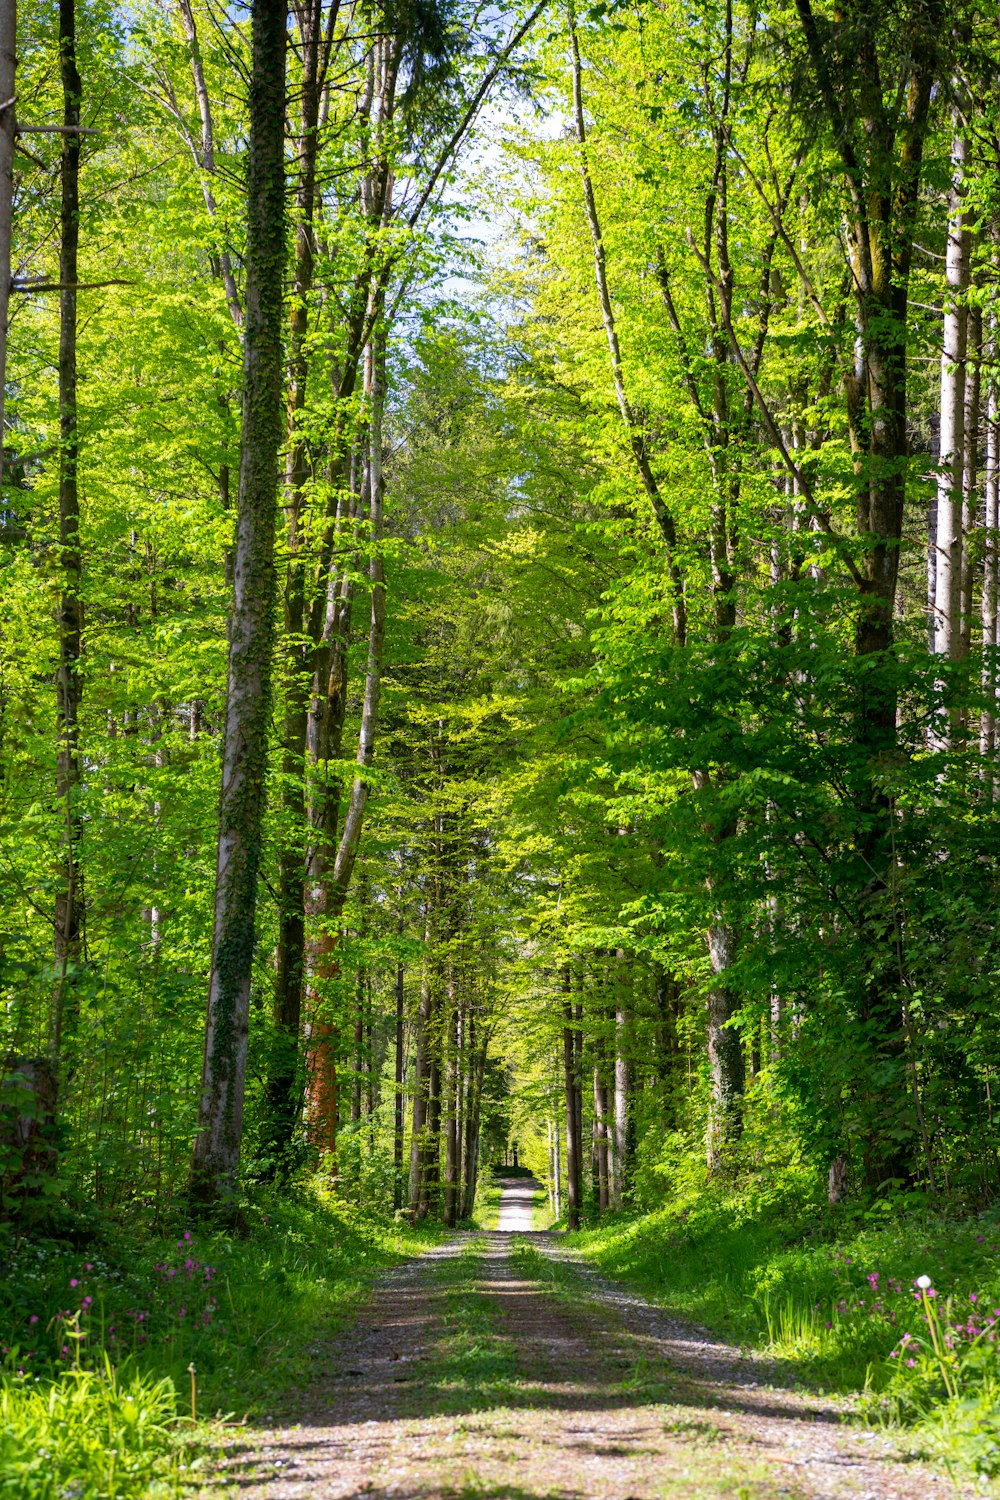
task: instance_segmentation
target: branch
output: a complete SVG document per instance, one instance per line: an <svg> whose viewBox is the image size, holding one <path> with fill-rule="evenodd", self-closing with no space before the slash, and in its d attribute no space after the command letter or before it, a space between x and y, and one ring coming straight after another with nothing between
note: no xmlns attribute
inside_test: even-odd
<svg viewBox="0 0 1000 1500"><path fill-rule="evenodd" d="M133 286L137 284L132 280L112 279L90 283L41 281L37 282L27 282L14 279L11 283L11 291L26 294L38 292L71 291L98 289L115 286Z"/></svg>
<svg viewBox="0 0 1000 1500"><path fill-rule="evenodd" d="M548 4L548 0L539 0L520 27L513 33L476 91L459 124L440 154L425 188L408 220L409 229L413 229L433 191L440 176L473 121L493 83L514 49L521 42Z"/></svg>
<svg viewBox="0 0 1000 1500"><path fill-rule="evenodd" d="M15 124L15 136L26 134L47 134L85 136L99 136L105 133L101 129L70 125L32 126Z"/></svg>

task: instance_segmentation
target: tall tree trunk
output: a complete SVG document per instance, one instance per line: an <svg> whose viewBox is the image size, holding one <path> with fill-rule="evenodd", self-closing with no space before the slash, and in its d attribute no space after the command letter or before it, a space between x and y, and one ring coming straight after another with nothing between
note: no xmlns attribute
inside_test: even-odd
<svg viewBox="0 0 1000 1500"><path fill-rule="evenodd" d="M562 1194L561 1161L562 1148L558 1112L555 1112L553 1121L554 1140L553 1144L554 1158L554 1189L555 1215L557 1220L561 1217L562 1209Z"/></svg>
<svg viewBox="0 0 1000 1500"><path fill-rule="evenodd" d="M415 1075L412 1098L411 1146L408 1195L410 1216L414 1220L423 1216L421 1194L426 1131L429 1070L429 1049L432 1003L432 990L430 974L432 925L429 910L425 922L423 971L421 981L421 996L416 1029Z"/></svg>
<svg viewBox="0 0 1000 1500"><path fill-rule="evenodd" d="M628 1054L628 1019L623 1001L620 996L616 1005L615 1028L615 1074L614 1153L616 1162L615 1183L615 1200L612 1204L613 1208L620 1209L627 1200L631 1168L630 1153L630 1066ZM619 954L619 965L624 955Z"/></svg>
<svg viewBox="0 0 1000 1500"><path fill-rule="evenodd" d="M607 1086L602 1074L603 1054L595 1064L593 1076L594 1090L594 1117L595 1121L598 1203L600 1212L605 1213L609 1206L608 1141L607 1118L608 1109Z"/></svg>
<svg viewBox="0 0 1000 1500"><path fill-rule="evenodd" d="M470 1064L470 1098L466 1124L465 1178L464 1218L471 1218L474 1211L478 1178L481 1104L489 1041L488 1034L477 1047L475 1022L470 1016L469 1048Z"/></svg>
<svg viewBox="0 0 1000 1500"><path fill-rule="evenodd" d="M981 604L982 645L983 653L982 684L985 702L980 724L980 748L987 799L992 801L994 794L994 778L993 759L997 744L996 705L998 684L995 652L998 645L998 603L1000 599L1000 418L996 380L992 372L989 377L986 407L984 486L984 565ZM996 357L997 337L996 318L992 316L990 335L990 364Z"/></svg>
<svg viewBox="0 0 1000 1500"><path fill-rule="evenodd" d="M707 1149L708 1166L713 1173L725 1170L742 1129L742 1106L745 1089L745 1062L740 1033L731 1023L740 1003L726 979L735 955L733 934L727 924L719 918L709 930L708 941L714 979L708 994L708 1047L711 1084L711 1095Z"/></svg>
<svg viewBox="0 0 1000 1500"><path fill-rule="evenodd" d="M241 458L234 563L234 594L227 677L212 954L198 1130L192 1157L191 1188L193 1198L209 1204L229 1196L235 1188L241 1148L257 886L267 765L275 589L274 549L281 422L283 277L285 258L284 155L286 0L256 0L252 15L252 45Z"/></svg>
<svg viewBox="0 0 1000 1500"><path fill-rule="evenodd" d="M281 843L278 864L278 928L274 1008L275 1038L265 1089L265 1116L273 1147L281 1151L290 1141L299 1112L299 1050L305 966L306 900L305 858L306 796L305 765L309 701L314 665L315 644L306 638L306 567L302 552L302 532L311 472L310 453L303 428L309 373L309 302L314 280L314 229L321 62L322 5L317 0L297 6L301 58L300 109L296 155L298 167L293 278L289 333L287 423L289 439L285 472L285 512L289 558L284 589L284 635L287 672L282 753Z"/></svg>
<svg viewBox="0 0 1000 1500"><path fill-rule="evenodd" d="M17 0L0 0L0 492L2 492L4 419L7 361L7 352L12 263L13 169L15 126Z"/></svg>
<svg viewBox="0 0 1000 1500"><path fill-rule="evenodd" d="M977 306L968 310L967 360L963 433L964 437L964 455L962 489L962 519L963 541L960 618L960 658L965 659L970 652L975 598L976 548L973 543L980 521L979 488L981 395L982 314Z"/></svg>
<svg viewBox="0 0 1000 1500"><path fill-rule="evenodd" d="M404 1110L404 1039L405 1017L405 972L403 964L399 962L396 969L395 996L394 1112L393 1121L393 1206L396 1211L402 1208L403 1186ZM398 928L402 930L402 917Z"/></svg>
<svg viewBox="0 0 1000 1500"><path fill-rule="evenodd" d="M357 1124L361 1121L363 1082L364 1022L365 988L364 969L358 968L356 975L353 1073L350 1120L352 1124Z"/></svg>
<svg viewBox="0 0 1000 1500"><path fill-rule="evenodd" d="M77 374L77 297L79 236L80 80L76 57L75 0L59 0L59 50L63 103L61 170L60 323L58 367L60 448L59 481L59 513L61 578L59 612L59 659L57 673L57 794L62 818L61 859L55 903L54 948L56 978L52 1018L52 1048L58 1071L70 1033L75 1030L79 1012L77 977L83 942L82 881L79 850L83 822L80 808L79 713L82 696L81 664L83 615L78 476Z"/></svg>
<svg viewBox="0 0 1000 1500"><path fill-rule="evenodd" d="M969 284L971 241L965 215L967 144L963 123L956 112L952 154L952 174L946 254L946 299L943 320L943 341L940 371L940 450L937 485L937 528L935 596L935 652L955 660L961 656L961 622L963 543L962 508L968 311L965 299Z"/></svg>
<svg viewBox="0 0 1000 1500"><path fill-rule="evenodd" d="M445 1171L443 1213L445 1226L453 1228L456 1224L458 1205L460 1158L459 1113L459 1013L457 989L454 971L454 957L449 962L447 1029L445 1041L445 1068L444 1091L445 1123Z"/></svg>
<svg viewBox="0 0 1000 1500"><path fill-rule="evenodd" d="M570 969L565 965L562 980L564 995L562 1006L564 1022L563 1033L567 1172L567 1226L571 1231L580 1228L581 1189L579 1152L580 1140L580 1124L577 1114L578 1099Z"/></svg>

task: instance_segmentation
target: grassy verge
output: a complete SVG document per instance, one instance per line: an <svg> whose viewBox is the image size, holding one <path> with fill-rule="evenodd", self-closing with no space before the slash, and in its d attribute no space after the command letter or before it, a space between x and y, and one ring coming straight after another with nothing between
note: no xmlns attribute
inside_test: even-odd
<svg viewBox="0 0 1000 1500"><path fill-rule="evenodd" d="M474 1226L489 1232L497 1228L502 1190L501 1184L491 1176L485 1176L481 1178L477 1194L474 1215Z"/></svg>
<svg viewBox="0 0 1000 1500"><path fill-rule="evenodd" d="M156 1240L108 1230L79 1243L28 1240L7 1247L0 1291L0 1330L5 1372L0 1379L0 1495L25 1500L122 1500L183 1495L204 1471L217 1415L268 1417L307 1376L310 1346L333 1332L363 1299L377 1270L434 1241L439 1232L371 1222L314 1187L286 1201L252 1209L247 1233L239 1238L190 1227Z"/></svg>
<svg viewBox="0 0 1000 1500"><path fill-rule="evenodd" d="M623 1217L566 1238L602 1271L736 1343L764 1352L813 1385L842 1392L864 1392L863 1408L872 1420L905 1422L919 1428L935 1456L990 1474L1000 1473L1000 1214L954 1218L898 1207L890 1216L849 1209L835 1211L801 1193L784 1195L701 1196L679 1209L669 1207L641 1217Z"/></svg>

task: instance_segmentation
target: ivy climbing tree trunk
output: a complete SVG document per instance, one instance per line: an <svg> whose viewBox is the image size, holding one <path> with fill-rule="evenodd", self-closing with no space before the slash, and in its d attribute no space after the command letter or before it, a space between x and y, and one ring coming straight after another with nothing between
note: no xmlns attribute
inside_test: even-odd
<svg viewBox="0 0 1000 1500"><path fill-rule="evenodd" d="M77 374L77 294L79 237L80 81L76 56L75 0L59 0L59 54L63 101L61 180L60 322L58 367L60 455L59 472L59 552L61 576L59 610L59 656L57 672L57 790L62 820L60 866L55 904L54 949L56 980L52 1020L52 1050L58 1069L78 1019L79 1005L76 972L80 961L83 935L83 907L79 853L82 824L80 805L79 714L82 692L80 669L83 633L82 568L78 471Z"/></svg>
<svg viewBox="0 0 1000 1500"><path fill-rule="evenodd" d="M257 0L253 8L241 455L234 566L234 591L227 676L211 969L197 1137L192 1158L190 1186L193 1199L210 1206L234 1193L241 1149L258 872L261 848L271 693L275 577L274 554L279 450L282 434L282 297L285 260L284 141L287 12L285 0Z"/></svg>

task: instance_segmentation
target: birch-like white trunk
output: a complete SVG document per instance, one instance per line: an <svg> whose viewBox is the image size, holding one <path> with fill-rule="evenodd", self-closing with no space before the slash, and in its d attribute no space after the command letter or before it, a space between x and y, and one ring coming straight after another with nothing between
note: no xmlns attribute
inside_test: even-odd
<svg viewBox="0 0 1000 1500"><path fill-rule="evenodd" d="M961 651L961 594L963 551L963 489L966 353L968 317L963 298L968 288L971 241L965 218L967 143L956 115L956 131L952 145L952 175L946 255L946 293L940 373L940 448L937 481L937 523L934 604L934 652L957 661Z"/></svg>

